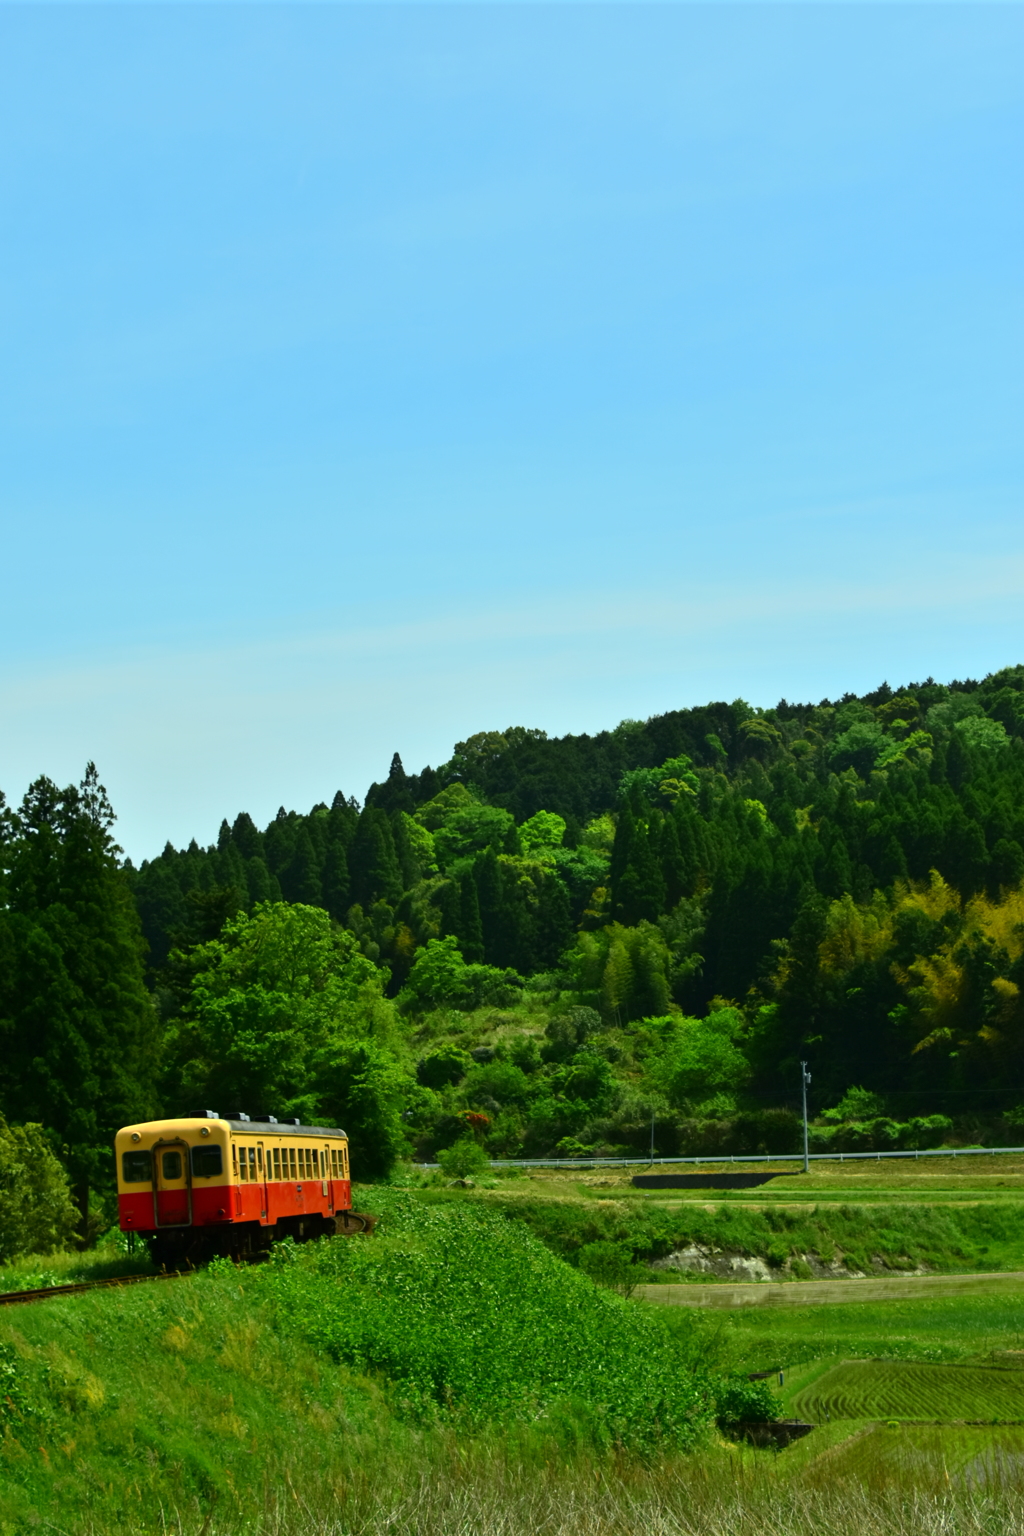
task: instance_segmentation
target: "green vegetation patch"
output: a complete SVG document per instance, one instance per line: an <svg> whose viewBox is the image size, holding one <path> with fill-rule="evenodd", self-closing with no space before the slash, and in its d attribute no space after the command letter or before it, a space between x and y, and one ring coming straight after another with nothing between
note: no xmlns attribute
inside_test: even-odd
<svg viewBox="0 0 1024 1536"><path fill-rule="evenodd" d="M825 1487L851 1482L871 1486L878 1492L887 1487L928 1489L945 1488L948 1497L956 1491L984 1496L1020 1488L1024 1466L1024 1428L1013 1426L981 1426L902 1424L892 1423L850 1426L855 1430L843 1443L836 1444L799 1468L801 1483ZM808 1448L820 1432L816 1431L807 1441ZM842 1433L840 1426L832 1425L834 1434ZM973 1529L955 1524L948 1529ZM975 1519L980 1511L977 1503L974 1507Z"/></svg>
<svg viewBox="0 0 1024 1536"><path fill-rule="evenodd" d="M395 1411L419 1423L455 1420L475 1427L494 1420L529 1422L569 1413L596 1443L637 1448L693 1444L713 1417L714 1403L708 1379L690 1369L683 1349L658 1315L632 1306L559 1261L519 1223L509 1222L500 1212L467 1203L428 1206L400 1193L378 1191L377 1209L383 1217L373 1241L323 1244L304 1249L283 1246L252 1282L261 1297L273 1302L275 1321L334 1359L386 1382Z"/></svg>
<svg viewBox="0 0 1024 1536"><path fill-rule="evenodd" d="M709 1315L703 1326L717 1342L713 1358L720 1368L747 1371L790 1369L806 1362L830 1359L868 1358L928 1362L983 1362L1018 1358L1005 1352L1024 1350L1024 1286L1017 1293L914 1300L871 1302L778 1309L741 1309ZM692 1324L676 1315L700 1309L664 1307L668 1328L679 1327L681 1341L693 1339ZM789 1397L784 1395L785 1412L790 1410Z"/></svg>
<svg viewBox="0 0 1024 1536"><path fill-rule="evenodd" d="M638 1264L646 1264L691 1246L761 1257L776 1270L809 1276L796 1266L808 1256L825 1267L840 1263L848 1270L900 1272L920 1268L933 1271L1024 1269L1024 1235L1016 1205L947 1207L891 1205L838 1205L794 1209L769 1205L753 1209L727 1203L709 1209L701 1204L666 1206L651 1201L544 1197L529 1193L484 1192L473 1197L523 1221L550 1248L575 1264L581 1249L594 1242L618 1242L627 1247ZM466 1199L464 1192L426 1192L424 1199ZM686 1271L671 1271L671 1280L686 1279Z"/></svg>
<svg viewBox="0 0 1024 1536"><path fill-rule="evenodd" d="M817 1421L823 1418L874 1418L954 1420L1024 1418L1024 1369L987 1366L874 1360L870 1361L842 1361L794 1396L790 1405L795 1415Z"/></svg>
<svg viewBox="0 0 1024 1536"><path fill-rule="evenodd" d="M161 1511L177 1510L192 1530L202 1526L202 1512L216 1509L225 1529L242 1531L251 1512L253 1487L303 1487L314 1447L319 1477L327 1487L349 1471L347 1462L389 1438L401 1454L401 1431L374 1385L318 1357L294 1335L278 1332L254 1301L245 1271L100 1292L11 1309L0 1317L0 1534L10 1536L38 1527L68 1531L160 1530Z"/></svg>

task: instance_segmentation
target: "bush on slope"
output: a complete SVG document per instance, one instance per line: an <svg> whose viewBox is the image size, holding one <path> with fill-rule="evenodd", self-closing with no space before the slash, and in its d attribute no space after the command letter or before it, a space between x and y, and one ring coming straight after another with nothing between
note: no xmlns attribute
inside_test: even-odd
<svg viewBox="0 0 1024 1536"><path fill-rule="evenodd" d="M384 1215L373 1241L330 1242L302 1250L283 1246L260 1276L260 1288L272 1299L278 1326L294 1330L338 1361L387 1380L394 1408L421 1421L456 1420L471 1428L490 1422L573 1422L587 1440L641 1450L694 1444L714 1417L713 1383L688 1368L685 1354L659 1319L603 1290L547 1250L525 1227L492 1211L472 1206L425 1206L397 1193L377 1190L377 1205Z"/></svg>

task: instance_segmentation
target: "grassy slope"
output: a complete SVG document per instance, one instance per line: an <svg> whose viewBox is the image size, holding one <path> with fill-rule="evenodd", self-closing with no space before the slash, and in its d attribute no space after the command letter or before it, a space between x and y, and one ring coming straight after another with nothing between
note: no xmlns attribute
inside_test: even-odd
<svg viewBox="0 0 1024 1536"><path fill-rule="evenodd" d="M467 1438L524 1464L612 1450L617 1440L666 1455L705 1437L714 1406L705 1385L688 1377L685 1357L660 1319L594 1286L501 1216L466 1206L431 1212L380 1190L376 1206L386 1214L374 1238L281 1249L271 1265L238 1270L223 1262L196 1276L8 1309L0 1317L0 1529L4 1536L38 1520L59 1520L63 1530L159 1529L160 1510L225 1511L237 1529L271 1496L338 1500L373 1476L382 1484L422 1476Z"/></svg>
<svg viewBox="0 0 1024 1536"><path fill-rule="evenodd" d="M469 1462L514 1500L525 1468L560 1466L572 1498L580 1496L572 1479L591 1454L569 1414L554 1438L533 1439L528 1425L471 1437L439 1420L431 1428L398 1411L385 1379L355 1370L281 1322L281 1303L262 1290L262 1273L243 1270L15 1310L0 1316L0 1340L14 1345L23 1407L7 1411L0 1463L0 1536L28 1529L40 1517L70 1531L161 1530L162 1509L194 1516L213 1510L226 1531L253 1529L272 1510L281 1530L314 1507L376 1509L379 1486L410 1490L426 1477L451 1490ZM814 1205L730 1197L654 1203L614 1175L542 1176L494 1181L493 1189L466 1192L431 1186L409 1193L422 1204L423 1225L482 1206L524 1222L554 1251L572 1257L582 1243L605 1237L734 1242L764 1253L772 1243L867 1242L891 1257L930 1261L935 1268L1024 1267L1017 1227L1016 1168L978 1166L871 1168L849 1164L816 1173ZM984 1363L1024 1346L1023 1294L694 1316L688 1309L659 1309L659 1322L674 1336L682 1359L735 1371L787 1368L782 1410L813 1413L839 1360ZM781 1458L773 1475L814 1486L828 1457L841 1457L844 1471L882 1484L939 1463L982 1478L995 1441L897 1439L874 1432L861 1410L911 1417L1012 1417L979 1398L968 1415L956 1391L937 1382L934 1404L918 1393L906 1416L870 1394L880 1383L861 1378L837 1407L852 1416L824 1427ZM0 1276L2 1290L146 1267L109 1249L94 1255L27 1260ZM362 1204L386 1208L395 1195L366 1189ZM261 1487L259 1516L251 1509L254 1478ZM698 1460L709 1468L720 1453L711 1447Z"/></svg>
<svg viewBox="0 0 1024 1536"><path fill-rule="evenodd" d="M133 1527L144 1514L172 1507L192 1513L218 1506L243 1514L254 1475L274 1487L303 1486L313 1473L309 1447L316 1446L315 1476L328 1482L348 1475L361 1449L398 1429L373 1384L321 1359L298 1341L271 1328L263 1310L253 1304L244 1277L199 1277L13 1309L0 1317L0 1341L14 1348L20 1399L5 1415L0 1484L0 1528L5 1536L34 1514L77 1530L95 1518L105 1530Z"/></svg>

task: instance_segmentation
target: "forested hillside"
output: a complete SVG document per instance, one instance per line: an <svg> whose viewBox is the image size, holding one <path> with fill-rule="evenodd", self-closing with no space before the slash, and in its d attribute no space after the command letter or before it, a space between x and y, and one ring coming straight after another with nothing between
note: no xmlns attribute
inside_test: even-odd
<svg viewBox="0 0 1024 1536"><path fill-rule="evenodd" d="M83 1019L80 1070L126 1078L115 1099L181 1109L193 1102L346 1119L375 1169L412 1147L424 1155L470 1133L495 1156L645 1146L653 1115L659 1151L781 1149L792 1142L799 1059L811 1062L818 1141L849 1145L921 1145L952 1136L1016 1139L1024 1038L1024 667L973 682L916 684L818 704L755 709L740 700L618 725L597 735L555 738L521 727L471 736L444 765L407 775L398 756L361 805L341 792L304 814L284 810L262 831L244 811L222 824L216 846L173 849L115 879L133 892L144 937L149 1002L126 960L124 912L105 895L119 937L102 938L121 993L95 961L95 989L74 959L99 908L83 896L68 827L107 816L93 789L59 791L42 780L6 822L2 1106L10 1119L43 1118L61 1139L75 1121L56 1080L54 1018ZM42 957L64 944L81 1002L68 1001ZM53 920L54 881L93 916ZM114 854L105 829L96 855L109 883Z"/></svg>

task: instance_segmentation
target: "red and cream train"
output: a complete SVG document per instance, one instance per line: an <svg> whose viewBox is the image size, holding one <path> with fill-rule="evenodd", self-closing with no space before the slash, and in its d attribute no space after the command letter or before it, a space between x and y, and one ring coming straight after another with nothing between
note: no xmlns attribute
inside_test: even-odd
<svg viewBox="0 0 1024 1536"><path fill-rule="evenodd" d="M347 1135L343 1130L304 1126L297 1122L207 1111L182 1118L152 1121L124 1127L115 1138L120 1228L146 1238L156 1262L170 1268L220 1255L253 1255L266 1250L275 1238L290 1236L299 1239L369 1230L373 1219L352 1211Z"/></svg>

